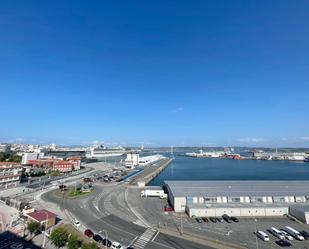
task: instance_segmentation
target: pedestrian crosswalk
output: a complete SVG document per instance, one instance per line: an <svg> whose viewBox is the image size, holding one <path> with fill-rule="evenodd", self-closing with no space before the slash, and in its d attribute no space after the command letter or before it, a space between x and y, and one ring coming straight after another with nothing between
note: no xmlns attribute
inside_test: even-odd
<svg viewBox="0 0 309 249"><path fill-rule="evenodd" d="M151 228L147 228L144 233L139 237L138 237L132 245L133 248L141 249L145 248L145 247L156 235L158 233L157 230Z"/></svg>

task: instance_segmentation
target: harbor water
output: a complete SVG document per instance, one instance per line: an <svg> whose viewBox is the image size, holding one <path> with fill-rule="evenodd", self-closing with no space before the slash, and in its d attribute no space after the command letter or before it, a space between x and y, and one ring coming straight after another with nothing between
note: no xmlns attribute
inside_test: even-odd
<svg viewBox="0 0 309 249"><path fill-rule="evenodd" d="M148 184L154 186L159 185L163 185L165 180L309 180L309 163L298 161L279 161L257 160L238 160L228 159L194 158L176 155L174 161L163 171Z"/></svg>

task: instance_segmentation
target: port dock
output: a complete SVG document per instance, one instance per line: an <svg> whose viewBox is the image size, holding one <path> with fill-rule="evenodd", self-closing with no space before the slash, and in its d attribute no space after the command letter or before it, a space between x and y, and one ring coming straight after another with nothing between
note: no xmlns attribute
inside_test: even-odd
<svg viewBox="0 0 309 249"><path fill-rule="evenodd" d="M168 159L164 159L156 163L145 167L145 168L142 173L139 174L130 181L131 186L132 185L136 185L140 187L144 187L145 186L152 180L162 172L173 160L173 158L166 158Z"/></svg>

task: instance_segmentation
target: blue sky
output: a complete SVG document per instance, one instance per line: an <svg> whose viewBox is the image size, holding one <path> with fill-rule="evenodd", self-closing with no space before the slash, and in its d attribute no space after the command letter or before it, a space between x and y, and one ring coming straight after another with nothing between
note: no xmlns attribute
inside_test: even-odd
<svg viewBox="0 0 309 249"><path fill-rule="evenodd" d="M136 145L142 142L150 146L173 145L183 145L305 146L309 147L309 1L301 1L136 1L0 1L0 70L1 104L0 141L17 141L38 143L87 144L93 141Z"/></svg>

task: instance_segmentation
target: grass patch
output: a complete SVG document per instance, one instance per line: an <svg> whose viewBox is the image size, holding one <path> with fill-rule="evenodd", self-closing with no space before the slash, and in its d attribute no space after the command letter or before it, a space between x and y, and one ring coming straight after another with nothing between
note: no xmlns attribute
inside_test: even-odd
<svg viewBox="0 0 309 249"><path fill-rule="evenodd" d="M68 196L70 198L75 198L91 194L94 190L92 188L90 192L82 192L82 191L77 189L76 191L73 187L73 189L70 189Z"/></svg>
<svg viewBox="0 0 309 249"><path fill-rule="evenodd" d="M92 240L77 230L73 225L69 224L62 224L57 227L61 227L64 228L67 232L69 234L76 235L82 243L87 243L92 242Z"/></svg>
<svg viewBox="0 0 309 249"><path fill-rule="evenodd" d="M54 196L58 198L70 198L72 199L89 195L93 193L94 192L94 188L92 188L90 192L83 192L79 189L75 190L75 188L74 187L70 187L67 191L63 191L57 190L54 192Z"/></svg>

